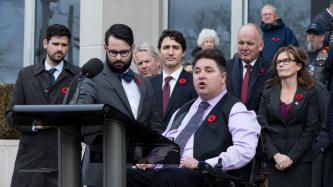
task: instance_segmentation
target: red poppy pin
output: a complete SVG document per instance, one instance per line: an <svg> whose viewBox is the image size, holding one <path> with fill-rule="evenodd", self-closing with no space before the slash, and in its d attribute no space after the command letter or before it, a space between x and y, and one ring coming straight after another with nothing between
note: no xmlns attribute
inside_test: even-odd
<svg viewBox="0 0 333 187"><path fill-rule="evenodd" d="M180 84L184 84L188 81L186 79L182 78L180 79L179 79L178 83Z"/></svg>
<svg viewBox="0 0 333 187"><path fill-rule="evenodd" d="M321 50L326 53L329 51L329 47L325 47Z"/></svg>
<svg viewBox="0 0 333 187"><path fill-rule="evenodd" d="M277 43L277 41L278 43L280 39L276 37L273 37L272 40Z"/></svg>
<svg viewBox="0 0 333 187"><path fill-rule="evenodd" d="M62 89L61 87L61 92L64 94L68 93L69 89L68 87L63 87Z"/></svg>
<svg viewBox="0 0 333 187"><path fill-rule="evenodd" d="M207 119L208 122L214 122L216 119L216 115L212 114L213 115L210 115Z"/></svg>
<svg viewBox="0 0 333 187"><path fill-rule="evenodd" d="M302 100L304 97L305 96L301 93L297 93L295 96L295 99L298 101Z"/></svg>
<svg viewBox="0 0 333 187"><path fill-rule="evenodd" d="M265 69L264 68L260 68L259 71L259 75L263 75L265 73Z"/></svg>
<svg viewBox="0 0 333 187"><path fill-rule="evenodd" d="M141 77L135 76L135 80L138 85L141 85L142 84L142 80L139 78Z"/></svg>

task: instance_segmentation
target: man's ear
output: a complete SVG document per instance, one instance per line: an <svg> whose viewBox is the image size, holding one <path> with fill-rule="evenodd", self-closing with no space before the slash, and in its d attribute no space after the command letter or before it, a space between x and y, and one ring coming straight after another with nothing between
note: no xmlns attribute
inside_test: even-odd
<svg viewBox="0 0 333 187"><path fill-rule="evenodd" d="M47 39L44 39L43 41L43 45L44 49L46 49L48 45L48 43Z"/></svg>

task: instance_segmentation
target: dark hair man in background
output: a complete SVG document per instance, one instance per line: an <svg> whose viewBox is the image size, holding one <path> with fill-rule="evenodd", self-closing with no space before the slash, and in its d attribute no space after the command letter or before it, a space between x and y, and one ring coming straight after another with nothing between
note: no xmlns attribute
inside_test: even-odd
<svg viewBox="0 0 333 187"><path fill-rule="evenodd" d="M8 123L22 134L16 159L11 185L11 187L55 187L59 185L53 184L47 174L39 173L20 172L20 170L29 169L38 169L45 168L58 169L58 153L57 149L58 139L57 128L50 126L41 121L36 120L31 122L32 126L19 126L19 124L13 123L12 114L12 109L14 105L34 105L57 104L62 104L67 88L74 77L80 73L80 68L73 65L64 59L68 51L71 35L67 27L58 24L54 24L47 27L46 35L43 41L43 46L47 53L46 58L40 63L29 66L24 68L19 72L10 103L7 108L6 112L6 116Z"/></svg>

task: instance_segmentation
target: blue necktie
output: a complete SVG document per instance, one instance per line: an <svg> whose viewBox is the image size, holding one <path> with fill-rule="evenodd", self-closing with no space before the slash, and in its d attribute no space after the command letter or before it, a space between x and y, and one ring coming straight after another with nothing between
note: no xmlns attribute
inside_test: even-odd
<svg viewBox="0 0 333 187"><path fill-rule="evenodd" d="M134 74L134 73L130 68L127 72L119 74L119 77L129 83L133 80L135 75Z"/></svg>
<svg viewBox="0 0 333 187"><path fill-rule="evenodd" d="M52 68L48 70L48 72L51 78L51 82L52 84L55 83L56 80L54 74L57 70L56 68Z"/></svg>
<svg viewBox="0 0 333 187"><path fill-rule="evenodd" d="M196 131L202 122L202 118L205 111L209 106L209 103L205 102L201 102L199 105L197 112L192 116L190 120L185 127L179 134L175 140L175 142L179 145L180 149L180 155L182 155L184 151L186 143L187 143L189 139Z"/></svg>

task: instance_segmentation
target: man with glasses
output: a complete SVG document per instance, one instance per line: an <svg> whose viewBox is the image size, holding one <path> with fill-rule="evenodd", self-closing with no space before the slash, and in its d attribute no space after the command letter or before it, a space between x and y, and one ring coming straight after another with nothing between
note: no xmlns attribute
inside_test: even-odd
<svg viewBox="0 0 333 187"><path fill-rule="evenodd" d="M105 42L104 46L106 53L106 60L103 71L95 77L91 79L85 79L80 90L78 98L78 104L90 104L94 103L98 104L109 104L130 117L131 118L138 121L156 131L160 132L160 122L159 124L157 109L154 101L153 90L150 81L144 77L133 72L130 68L134 46L134 38L131 28L123 24L114 24L105 32ZM88 144L91 152L87 151L83 161L83 181L85 185L92 186L103 186L102 183L102 142L103 126L93 127L89 126L82 129L83 133L92 132L100 132L85 138L84 142Z"/></svg>

